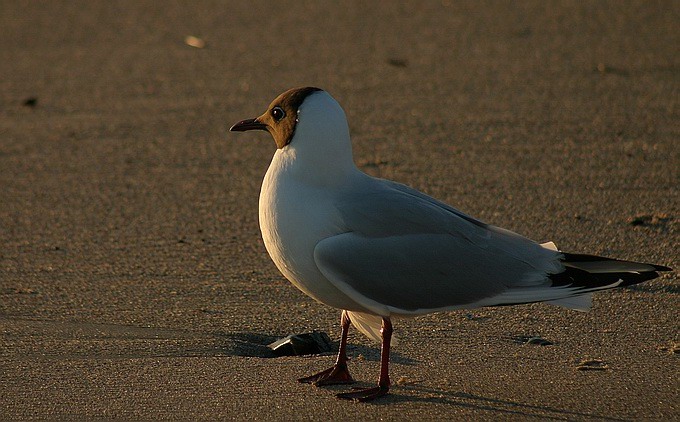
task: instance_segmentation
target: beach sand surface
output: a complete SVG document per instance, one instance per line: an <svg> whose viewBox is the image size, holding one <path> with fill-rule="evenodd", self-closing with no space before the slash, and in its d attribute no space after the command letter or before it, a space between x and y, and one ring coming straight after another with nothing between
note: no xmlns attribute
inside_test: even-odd
<svg viewBox="0 0 680 422"><path fill-rule="evenodd" d="M276 146L266 133L231 134L232 123L261 114L273 98L290 87L313 85L326 89L343 105L349 120L357 165L369 174L406 183L483 220L540 241L554 240L561 249L678 267L680 96L680 3L668 1L383 2L61 1L39 2L0 1L0 419L269 420L680 420L678 294L676 272L639 286L596 294L592 312L582 313L542 304L458 311L396 321L391 396L361 405L333 398L348 386L317 388L294 381L331 365L334 355L272 358L265 344L288 334L319 330L339 340L339 311L312 301L283 279L269 259L260 238L257 215L258 189ZM379 348L353 330L350 336L351 371L362 387L376 382ZM525 344L531 336L548 340L552 345Z"/></svg>

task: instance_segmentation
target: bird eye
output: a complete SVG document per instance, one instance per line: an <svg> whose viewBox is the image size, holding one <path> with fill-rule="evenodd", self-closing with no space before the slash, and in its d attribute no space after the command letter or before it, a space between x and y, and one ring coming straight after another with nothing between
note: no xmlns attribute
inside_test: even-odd
<svg viewBox="0 0 680 422"><path fill-rule="evenodd" d="M283 109L281 107L277 106L272 109L271 114L275 121L279 121L285 117L285 113Z"/></svg>

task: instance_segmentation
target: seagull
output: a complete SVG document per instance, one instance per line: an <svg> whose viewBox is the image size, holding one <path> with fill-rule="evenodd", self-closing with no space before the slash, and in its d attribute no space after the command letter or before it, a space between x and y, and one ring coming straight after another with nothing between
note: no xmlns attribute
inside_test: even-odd
<svg viewBox="0 0 680 422"><path fill-rule="evenodd" d="M259 198L259 222L264 245L275 265L292 284L316 301L341 310L341 337L336 363L326 370L298 380L304 383L322 385L354 383L347 364L346 343L350 324L370 338L382 342L378 386L337 394L340 399L367 401L386 395L390 389L389 358L393 330L392 319L450 310L543 302L584 311L590 309L592 292L631 285L659 277L658 271L671 271L668 267L589 255L562 252L551 242L540 244L515 233L483 222L406 185L370 176L359 170L354 163L347 119L340 104L325 91L314 87L293 88L279 95L260 117L239 121L229 131L261 130L271 133L277 148L263 181Z"/></svg>

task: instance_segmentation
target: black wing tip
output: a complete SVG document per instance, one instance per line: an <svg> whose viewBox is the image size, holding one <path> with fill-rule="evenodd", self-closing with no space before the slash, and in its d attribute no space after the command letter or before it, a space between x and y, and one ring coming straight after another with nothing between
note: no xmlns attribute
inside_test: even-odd
<svg viewBox="0 0 680 422"><path fill-rule="evenodd" d="M583 262L606 261L614 261L627 262L639 264L647 265L654 268L654 271L673 271L673 269L669 267L661 265L646 263L642 263L633 261L621 260L620 259L604 257L596 255L582 254L570 253L562 252L563 257L561 261L568 262Z"/></svg>
<svg viewBox="0 0 680 422"><path fill-rule="evenodd" d="M604 289L625 287L637 284L660 277L659 273L655 271L635 272L590 273L586 271L571 267L567 267L563 272L555 274L549 274L548 277L551 281L553 287L571 287L585 289Z"/></svg>
<svg viewBox="0 0 680 422"><path fill-rule="evenodd" d="M620 274L621 283L618 287L626 287L638 284L647 281L658 278L659 274L655 271L648 271L650 272L634 273L624 273Z"/></svg>

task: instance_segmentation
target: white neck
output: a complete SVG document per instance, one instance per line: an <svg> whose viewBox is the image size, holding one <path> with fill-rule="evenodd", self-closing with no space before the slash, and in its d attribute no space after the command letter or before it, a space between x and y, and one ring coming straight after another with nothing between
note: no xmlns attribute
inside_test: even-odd
<svg viewBox="0 0 680 422"><path fill-rule="evenodd" d="M333 185L344 182L358 171L353 161L349 130L344 112L337 102L327 93L320 91L309 96L300 108L298 115L299 120L296 126L295 134L290 144L277 151L272 163L285 168L291 177L306 179L304 183L322 185Z"/></svg>

